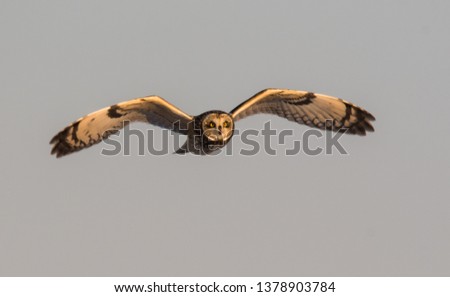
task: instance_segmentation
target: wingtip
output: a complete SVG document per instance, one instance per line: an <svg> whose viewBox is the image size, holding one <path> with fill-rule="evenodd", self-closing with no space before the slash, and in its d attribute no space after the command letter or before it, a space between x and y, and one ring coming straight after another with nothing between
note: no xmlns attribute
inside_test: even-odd
<svg viewBox="0 0 450 297"><path fill-rule="evenodd" d="M59 134L60 133L57 134L51 138L51 140L49 142L50 145L54 144L57 140L57 138Z"/></svg>
<svg viewBox="0 0 450 297"><path fill-rule="evenodd" d="M366 115L368 119L372 121L376 121L376 119L371 113L367 112L367 115Z"/></svg>

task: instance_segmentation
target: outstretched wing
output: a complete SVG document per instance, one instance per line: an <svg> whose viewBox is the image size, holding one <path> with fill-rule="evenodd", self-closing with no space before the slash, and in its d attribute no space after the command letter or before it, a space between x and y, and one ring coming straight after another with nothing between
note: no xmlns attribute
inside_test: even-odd
<svg viewBox="0 0 450 297"><path fill-rule="evenodd" d="M265 89L244 102L231 111L231 113L235 121L239 120L251 115L259 113L265 113L274 114L292 121L314 127L341 132L346 132L352 134L365 135L367 131L375 131L370 122L375 120L374 116L365 110L349 102L330 96L303 91L283 89Z"/></svg>
<svg viewBox="0 0 450 297"><path fill-rule="evenodd" d="M137 121L142 122L146 122L181 133L186 134L187 132L186 128L189 122L193 120L193 117L185 113L162 98L157 96L149 96L135 99L110 106L89 114L79 119L55 135L49 143L54 145L50 154L56 154L57 158L93 145L101 141L121 129L130 122Z"/></svg>

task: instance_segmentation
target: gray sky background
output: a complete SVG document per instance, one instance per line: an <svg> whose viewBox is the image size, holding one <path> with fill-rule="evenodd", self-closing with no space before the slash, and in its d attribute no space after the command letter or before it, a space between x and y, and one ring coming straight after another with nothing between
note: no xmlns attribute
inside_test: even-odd
<svg viewBox="0 0 450 297"><path fill-rule="evenodd" d="M1 1L0 6L0 95L2 106L0 229L0 276L450 276L450 173L449 138L450 26L449 1L163 1ZM365 108L376 116L375 132L366 137L346 136L341 138L350 155L286 156L194 156L100 156L103 144L58 160L50 155L49 140L55 133L80 116L117 102L151 94L158 94L193 115L212 109L230 110L255 93L269 87L300 89L341 97ZM261 129L269 116L256 116L237 123L237 127ZM282 119L271 117L275 129L295 129L301 134L306 128ZM242 146L239 139L234 138L234 150Z"/></svg>

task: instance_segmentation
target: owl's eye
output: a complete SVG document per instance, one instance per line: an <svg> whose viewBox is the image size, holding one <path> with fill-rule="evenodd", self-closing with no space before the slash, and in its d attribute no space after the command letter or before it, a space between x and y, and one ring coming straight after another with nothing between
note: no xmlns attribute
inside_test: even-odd
<svg viewBox="0 0 450 297"><path fill-rule="evenodd" d="M223 124L224 129L225 128L228 128L230 125L229 121L225 121Z"/></svg>
<svg viewBox="0 0 450 297"><path fill-rule="evenodd" d="M214 122L211 121L211 123L210 121L208 126L211 128L214 128L216 126Z"/></svg>

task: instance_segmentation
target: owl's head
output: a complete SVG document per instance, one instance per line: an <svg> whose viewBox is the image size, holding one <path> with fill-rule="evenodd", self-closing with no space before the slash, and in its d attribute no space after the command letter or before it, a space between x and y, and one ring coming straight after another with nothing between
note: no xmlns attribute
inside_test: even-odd
<svg viewBox="0 0 450 297"><path fill-rule="evenodd" d="M230 114L225 112L217 111L206 113L206 115L203 118L201 124L201 128L203 135L207 140L208 142L217 143L227 143L230 139L233 134L234 130L234 122Z"/></svg>

